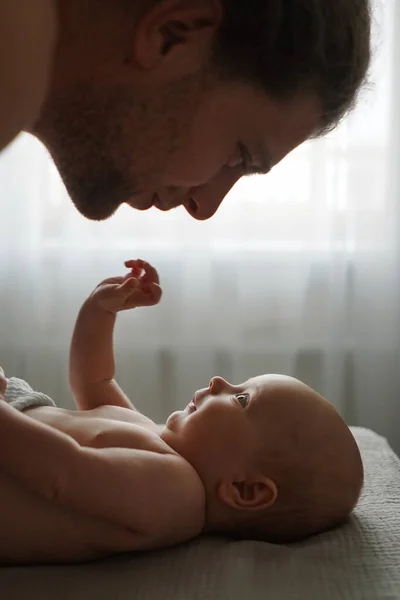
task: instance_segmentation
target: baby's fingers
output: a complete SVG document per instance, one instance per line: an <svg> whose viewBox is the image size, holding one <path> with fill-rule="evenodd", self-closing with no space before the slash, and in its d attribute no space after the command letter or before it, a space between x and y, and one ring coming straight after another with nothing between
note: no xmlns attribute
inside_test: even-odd
<svg viewBox="0 0 400 600"><path fill-rule="evenodd" d="M138 289L140 285L140 284L139 280L135 277L129 276L131 277L126 278L124 282L117 286L117 290L125 296L129 296L134 291Z"/></svg>
<svg viewBox="0 0 400 600"><path fill-rule="evenodd" d="M142 273L143 270L141 266L138 265L138 261L133 259L125 261L124 265L132 271L126 275L125 278L131 277L132 276L139 277Z"/></svg>
<svg viewBox="0 0 400 600"><path fill-rule="evenodd" d="M155 283L152 282L143 284L143 290L144 294L142 302L142 306L152 306L158 304L160 300L162 294L162 290L160 286Z"/></svg>
<svg viewBox="0 0 400 600"><path fill-rule="evenodd" d="M144 291L150 302L150 304L157 304L160 300L162 295L162 291L161 287L157 283L151 282L147 283L144 283L143 286Z"/></svg>
<svg viewBox="0 0 400 600"><path fill-rule="evenodd" d="M158 284L160 283L158 273L156 269L149 263L141 259L135 260L129 260L125 262L125 266L132 269L135 269L135 273L137 276L144 271L144 273L141 277L142 282L152 282ZM136 272L137 269L139 269L139 273Z"/></svg>
<svg viewBox="0 0 400 600"><path fill-rule="evenodd" d="M137 306L153 306L159 302L162 294L162 291L159 285L149 282L151 283L142 283L140 287L132 295L132 302L135 302Z"/></svg>

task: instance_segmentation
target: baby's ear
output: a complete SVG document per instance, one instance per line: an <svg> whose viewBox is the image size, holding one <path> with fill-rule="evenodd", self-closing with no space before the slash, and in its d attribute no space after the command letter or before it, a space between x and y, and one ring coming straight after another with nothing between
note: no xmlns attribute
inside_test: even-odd
<svg viewBox="0 0 400 600"><path fill-rule="evenodd" d="M255 477L241 481L221 481L218 487L218 496L221 501L230 506L239 510L264 509L272 506L276 501L278 494L277 486L274 481L266 477L260 475Z"/></svg>

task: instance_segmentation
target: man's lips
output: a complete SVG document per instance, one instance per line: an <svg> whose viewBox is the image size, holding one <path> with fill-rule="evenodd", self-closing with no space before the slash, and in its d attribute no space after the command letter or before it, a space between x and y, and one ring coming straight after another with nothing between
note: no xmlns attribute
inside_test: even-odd
<svg viewBox="0 0 400 600"><path fill-rule="evenodd" d="M148 210L153 207L153 206L159 208L160 198L158 194L159 193L155 193L151 196L147 194L142 194L142 193L132 197L134 198L126 203L133 208L137 210L144 211Z"/></svg>
<svg viewBox="0 0 400 600"><path fill-rule="evenodd" d="M146 202L131 201L127 203L130 207L136 210L143 211L144 211L148 210L154 206L152 198L150 201Z"/></svg>
<svg viewBox="0 0 400 600"><path fill-rule="evenodd" d="M198 207L196 201L191 197L188 199L173 200L170 198L163 198L159 193L155 192L152 196L145 201L133 200L128 203L131 207L141 211L146 211L153 207L163 212L169 211L180 206L184 207L190 216L196 219L202 220L197 217Z"/></svg>
<svg viewBox="0 0 400 600"><path fill-rule="evenodd" d="M180 206L186 207L185 201L184 203L182 199L175 199L168 197L163 197L156 193L153 196L153 206L159 210L165 212L171 210Z"/></svg>

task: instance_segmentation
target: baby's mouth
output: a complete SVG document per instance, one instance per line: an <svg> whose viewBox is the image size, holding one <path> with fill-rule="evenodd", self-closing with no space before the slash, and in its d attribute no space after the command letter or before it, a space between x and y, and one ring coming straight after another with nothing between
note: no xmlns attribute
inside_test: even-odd
<svg viewBox="0 0 400 600"><path fill-rule="evenodd" d="M188 404L187 409L189 413L190 414L196 411L196 407L194 401L193 403L193 400Z"/></svg>

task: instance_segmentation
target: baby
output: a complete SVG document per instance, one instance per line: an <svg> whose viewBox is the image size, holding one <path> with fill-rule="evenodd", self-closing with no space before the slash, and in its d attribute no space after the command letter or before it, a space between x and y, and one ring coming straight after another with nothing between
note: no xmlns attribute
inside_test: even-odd
<svg viewBox="0 0 400 600"><path fill-rule="evenodd" d="M174 412L161 427L136 410L114 379L113 332L117 311L158 304L161 297L158 274L152 266L140 259L124 263L130 270L127 275L108 279L99 284L83 305L77 319L70 350L70 386L79 411L58 409L48 397L34 392L20 379L0 377L0 495L2 499L0 563L55 563L83 561L118 552L159 548L179 543L205 532L279 543L295 542L344 523L357 502L363 482L363 469L358 447L349 429L331 404L299 380L280 375L261 375L239 385L232 385L220 377L213 377L206 388L197 391L184 410Z"/></svg>

